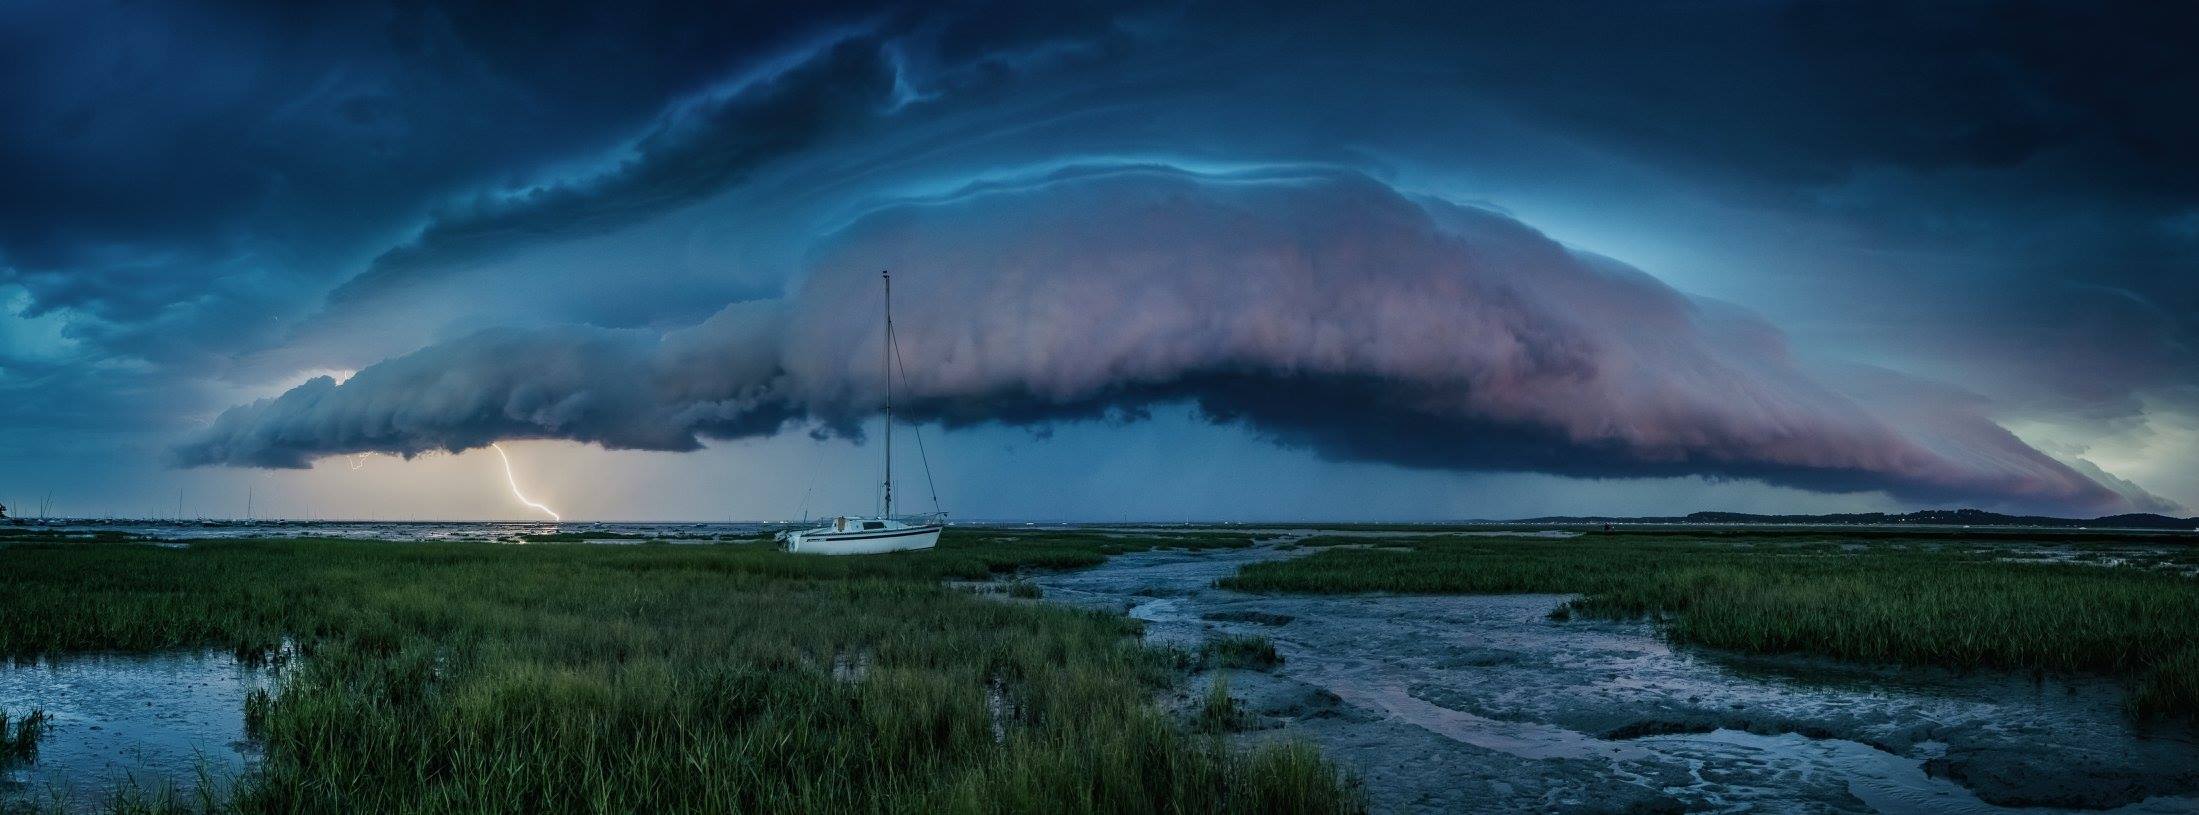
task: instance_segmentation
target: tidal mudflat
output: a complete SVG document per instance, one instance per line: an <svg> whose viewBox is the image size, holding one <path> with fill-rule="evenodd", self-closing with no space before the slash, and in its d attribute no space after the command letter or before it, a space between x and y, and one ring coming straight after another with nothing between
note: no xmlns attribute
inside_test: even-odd
<svg viewBox="0 0 2199 815"><path fill-rule="evenodd" d="M1592 811L1966 812L2087 810L2199 812L2199 744L2186 718L2134 714L2128 681L2091 674L1889 666L1801 656L1756 656L1677 643L1648 618L1609 619L1566 613L1582 596L1550 593L1440 595L1252 593L1215 588L1244 569L1326 550L1295 545L1219 552L1150 552L1125 555L1096 568L1039 578L1050 600L1125 611L1148 624L1147 639L1193 651L1211 636L1265 636L1284 659L1271 671L1227 671L1227 688L1253 715L1244 740L1308 739L1359 778L1377 812ZM1359 558L1402 557L1394 538L1351 541ZM1203 689L1185 689L1179 704L1197 706Z"/></svg>

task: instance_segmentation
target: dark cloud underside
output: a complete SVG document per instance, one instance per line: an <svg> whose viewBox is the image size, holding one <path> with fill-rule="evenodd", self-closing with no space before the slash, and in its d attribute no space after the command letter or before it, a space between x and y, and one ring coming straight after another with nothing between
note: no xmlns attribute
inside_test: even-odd
<svg viewBox="0 0 2199 815"><path fill-rule="evenodd" d="M1359 175L1203 177L1153 167L1069 172L1041 183L877 212L820 247L812 276L787 303L734 306L703 325L662 337L581 329L487 332L373 366L342 386L323 379L277 398L233 409L179 453L184 463L299 466L327 454L465 449L502 438L566 438L623 448L690 450L698 437L768 433L799 417L844 427L882 403L875 268L901 268L902 352L915 359L902 399L910 415L953 423L1038 423L1189 399L1217 421L1236 421L1329 456L1436 468L1526 470L1585 476L1719 474L1827 490L1881 489L1913 497L2076 507L2115 505L2113 493L2008 436L1988 456L1908 435L1813 379L1789 360L1775 331L1728 307L1703 307L1640 272L1565 249L1516 221L1486 211L1411 200ZM1990 424L1959 412L1934 417L1951 429Z"/></svg>

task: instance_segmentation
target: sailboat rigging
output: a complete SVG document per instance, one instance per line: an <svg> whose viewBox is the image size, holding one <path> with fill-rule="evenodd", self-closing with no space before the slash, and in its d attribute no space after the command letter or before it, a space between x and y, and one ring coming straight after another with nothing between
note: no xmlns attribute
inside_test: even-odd
<svg viewBox="0 0 2199 815"><path fill-rule="evenodd" d="M896 551L927 549L934 547L945 524L945 513L938 511L936 486L931 487L935 512L926 515L896 516L894 510L892 450L894 374L899 355L893 328L890 271L881 272L884 292L884 340L882 349L885 381L883 474L880 511L876 517L836 516L829 525L781 533L777 538L787 551L817 554L869 554ZM929 482L928 454L924 455L925 474ZM921 434L917 437L921 453Z"/></svg>

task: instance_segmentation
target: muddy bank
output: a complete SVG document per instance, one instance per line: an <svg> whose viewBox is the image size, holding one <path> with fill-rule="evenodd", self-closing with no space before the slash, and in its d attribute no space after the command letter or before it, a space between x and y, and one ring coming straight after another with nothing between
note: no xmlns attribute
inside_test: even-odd
<svg viewBox="0 0 2199 815"><path fill-rule="evenodd" d="M1366 781L1371 805L1383 812L1518 811L1701 811L1936 812L2055 811L2199 812L2199 741L2188 727L2134 722L2123 710L2124 688L2113 682L1996 674L1874 670L1812 660L1746 658L1668 646L1647 624L1548 619L1563 596L1363 597L1256 596L1216 590L1210 584L1248 561L1291 555L1267 546L1255 550L1144 553L1119 557L1096 569L1040 578L1050 600L1123 610L1147 622L1150 641L1194 648L1213 632L1269 636L1286 661L1271 673L1231 672L1230 689L1254 715L1254 739L1284 736L1309 739ZM1204 690L1204 679L1185 691L1189 702Z"/></svg>

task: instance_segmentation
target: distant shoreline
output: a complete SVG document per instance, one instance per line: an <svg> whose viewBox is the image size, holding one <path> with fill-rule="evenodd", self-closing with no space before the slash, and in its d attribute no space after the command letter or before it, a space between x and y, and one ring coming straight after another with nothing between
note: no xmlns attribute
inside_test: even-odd
<svg viewBox="0 0 2199 815"><path fill-rule="evenodd" d="M1275 519L1251 520L1047 520L971 518L953 520L955 526L1182 528L1206 527L1299 529L1320 528L1425 530L1448 527L1522 526L1555 527L1577 526L1725 528L1774 527L2007 530L2199 532L2199 519L2142 513L2083 518L2006 514L1970 509L1888 513L1764 514L1706 511L1680 516L1628 516L1606 515L1548 516L1513 519L1469 519L1420 521ZM0 519L0 524L21 526L82 527L171 526L211 528L229 527L370 526L412 527L466 525L498 525L575 528L645 527L753 528L802 523L791 519L723 521L675 520L570 520L562 522L531 519L468 520L407 519L403 520L274 518L270 519L210 518L10 518Z"/></svg>

